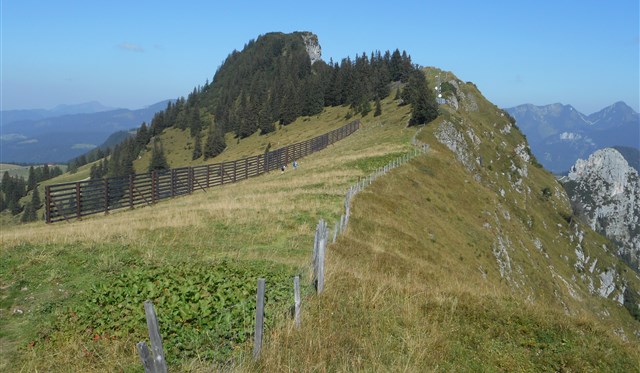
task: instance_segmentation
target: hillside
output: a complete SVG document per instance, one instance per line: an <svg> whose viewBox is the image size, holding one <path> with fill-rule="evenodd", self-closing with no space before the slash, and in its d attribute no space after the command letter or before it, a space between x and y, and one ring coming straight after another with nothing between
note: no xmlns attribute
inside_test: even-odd
<svg viewBox="0 0 640 373"><path fill-rule="evenodd" d="M361 122L360 130L330 147L300 160L299 169L268 174L145 207L92 216L80 221L48 225L35 223L3 229L0 266L0 371L52 371L64 366L67 371L143 371L134 344L148 338L142 302L151 298L156 306L170 371L206 372L216 368L234 371L635 371L640 364L640 277L613 254L613 244L574 218L568 198L561 185L532 158L526 139L504 111L487 101L472 82L463 82L447 71L447 83L438 87L448 100L435 120L423 127L407 127L414 108L399 103L394 92L381 98L381 116L360 112L341 105L326 107L314 115L301 117L262 136L257 133L244 137L227 133L228 148L216 159L261 153L269 143L275 147L323 133L356 118ZM344 196L349 186L400 156L414 152L413 139L428 144L430 150L375 181L353 199L348 229L327 250L325 293L313 295L309 266L317 222L324 218L331 228L344 212ZM250 360L257 277L267 278L267 327L265 350L256 364ZM155 133L177 163L188 162L188 129L163 127ZM303 278L302 326L297 330L286 315L293 301L291 278L298 273ZM445 72L430 67L424 70L432 90Z"/></svg>
<svg viewBox="0 0 640 373"><path fill-rule="evenodd" d="M471 369L539 370L550 366L567 369L625 370L638 364L637 323L620 303L621 289L638 289L639 278L604 250L609 243L580 225L566 223L571 211L565 193L550 174L527 163L523 136L469 83L458 85L468 111L443 107L443 116L419 132L418 138L431 145L431 152L382 178L355 199L349 230L328 252L326 293L305 301L302 330L296 331L285 324L270 332L261 370L282 370L294 359L301 366L332 370ZM305 273L313 241L313 230L320 217L332 222L340 216L345 189L354 181L411 149L410 141L417 130L405 127L410 111L390 98L383 100L383 116L362 118L363 129L336 145L301 161L299 171L268 175L145 208L114 213L68 224L46 226L39 224L3 231L2 278L2 344L22 349L10 362L31 371L65 363L80 371L140 367L132 345L146 337L143 323L124 336L111 329L112 339L66 326L69 309L79 311L103 284L165 267L196 273L203 264L220 268L222 258L236 266L247 266L255 276L271 273ZM168 357L172 370L207 370L210 353L219 347L215 341L206 343L200 358L171 352ZM436 138L461 140L457 153L453 153ZM172 323L159 307L161 326L173 331ZM334 110L326 110L317 119L332 121L338 116ZM126 309L142 317L142 305L125 303ZM541 191L547 186L553 193L546 199ZM179 336L164 336L172 352L171 341ZM305 118L296 123L303 134ZM169 284L179 280L168 273ZM251 325L250 312L243 320Z"/></svg>
<svg viewBox="0 0 640 373"><path fill-rule="evenodd" d="M638 276L610 253L613 245L573 219L565 191L547 171L533 165L523 136L494 105L487 102L473 84L452 79L457 90L459 109L442 105L442 116L419 132L418 139L431 145L430 152L378 181L355 199L349 231L328 253L327 290L308 307L301 330L289 327L277 333L259 369L268 371L297 366L338 371L431 371L492 371L636 371L639 361ZM442 71L428 70L432 80Z"/></svg>

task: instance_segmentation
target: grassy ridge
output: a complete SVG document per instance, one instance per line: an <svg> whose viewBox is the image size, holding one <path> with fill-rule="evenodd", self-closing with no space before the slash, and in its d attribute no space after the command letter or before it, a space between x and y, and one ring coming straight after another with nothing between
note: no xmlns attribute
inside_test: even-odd
<svg viewBox="0 0 640 373"><path fill-rule="evenodd" d="M434 123L421 131L418 139L431 145L431 152L390 173L355 198L348 232L328 249L325 294L304 300L302 329L296 331L287 320L268 331L266 348L258 365L242 360L251 345L232 345L240 358L236 370L284 371L289 370L347 371L504 370L510 371L569 370L596 370L629 371L638 366L638 343L622 341L612 330L633 331L639 325L615 302L592 296L576 274L566 255L573 255L574 226L567 224L568 203L550 174L531 166L525 183L533 192L515 193L507 176L516 159L512 149L525 139L516 131L499 135L504 121L496 107L481 99L480 93L469 84L480 110L473 113L448 110ZM298 171L276 172L132 211L115 211L107 216L93 216L79 222L52 225L34 224L3 229L0 262L0 370L52 370L63 365L70 371L143 371L133 346L145 332L136 326L130 334L82 332L70 328L73 313L100 296L102 283L151 275L159 268L200 268L223 263L254 269L249 273L287 278L297 272L307 279L315 225L321 217L332 225L343 212L344 193L352 183L399 155L411 151L416 128L405 128L410 111L387 98L383 103L383 116L361 118L362 129L331 147L301 160ZM321 134L345 123L346 108L332 108L315 118L303 118L268 137L254 136L228 146L229 159L260 153L269 141L274 148ZM469 123L483 141L478 148L486 163L479 171L481 183L455 159L456 155L436 141L434 131L444 120ZM211 359L199 354L183 356L171 355L170 371L211 371ZM497 235L511 241L511 271L502 276L494 253ZM604 265L618 265L602 253L603 239L588 232L584 252ZM106 303L143 314L140 293L130 300ZM168 152L178 160L190 156L190 151L174 136L176 147ZM538 196L538 191L549 185L555 193L548 201ZM166 276L173 279L164 286L170 290L182 285L179 276ZM191 289L171 291L178 296L195 293ZM167 330L179 330L180 321L167 325ZM125 287L118 287L123 299L129 299ZM501 188L510 193L501 198ZM170 337L179 340L188 334ZM533 243L540 240L540 251Z"/></svg>
<svg viewBox="0 0 640 373"><path fill-rule="evenodd" d="M273 337L261 363L247 370L278 371L287 367L317 369L329 371L492 371L562 371L634 371L639 363L637 342L624 343L595 317L582 311L579 316L569 317L553 304L559 301L542 289L536 293L537 300L532 302L520 297L500 275L491 250L493 236L483 226L483 211L496 205L485 189L469 186L468 174L449 157L447 150L434 144L431 154L417 158L378 181L354 200L348 233L329 249L325 292L306 306L301 329L285 328Z"/></svg>

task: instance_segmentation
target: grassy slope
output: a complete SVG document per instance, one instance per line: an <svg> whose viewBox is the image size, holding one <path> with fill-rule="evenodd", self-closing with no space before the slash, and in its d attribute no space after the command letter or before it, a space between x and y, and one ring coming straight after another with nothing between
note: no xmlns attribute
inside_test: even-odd
<svg viewBox="0 0 640 373"><path fill-rule="evenodd" d="M300 160L300 169L282 174L278 172L149 207L140 208L133 211L115 211L107 216L92 216L83 221L50 225L37 223L3 229L0 259L0 317L1 369L10 367L44 370L63 365L79 370L91 369L108 370L115 366L127 369L140 367L133 346L136 341L124 338L109 342L93 342L90 335L55 332L54 323L58 317L85 300L92 286L102 279L128 271L133 260L149 266L179 265L186 266L206 263L223 258L239 261L271 261L284 264L294 271L305 273L311 252L315 226L320 217L334 222L339 215L344 191L365 169L380 166L389 159L388 153L397 154L411 148L407 144L414 130L401 130L396 126L367 131L366 126L362 130L324 151ZM272 146L303 140L314 135L305 131L314 121L330 123L313 129L320 134L345 123L342 108L326 112L320 118L298 121L279 133L287 137L271 136ZM408 111L389 102L385 106L391 121L398 122ZM369 156L379 157L376 162L366 162L359 167L355 161ZM242 150L240 141L236 154L248 154L255 150ZM25 347L35 341L35 349ZM34 353L45 355L34 359Z"/></svg>
<svg viewBox="0 0 640 373"><path fill-rule="evenodd" d="M565 219L570 212L565 194L549 173L530 165L520 193L509 180L512 161L518 162L513 149L525 139L516 129L501 135L506 121L497 108L484 100L474 86L467 84L463 89L476 97L479 110L475 112L445 108L444 115L421 132L418 138L432 146L430 153L393 172L356 197L348 234L329 249L325 292L305 307L302 329L296 330L290 326L274 334L261 363L247 368L268 371L290 370L303 367L329 371L412 371L438 370L467 371L636 371L640 362L640 352L637 334L640 327L618 303L593 295L589 288L591 278L575 268L575 248L585 227L568 224ZM470 127L480 139L475 155L482 155L484 167L479 168L480 183L455 159L456 155L437 141L434 134L444 120L454 122L463 133ZM596 271L617 268L634 288L638 289L638 277L601 248L608 242L587 230L581 244ZM506 242L510 261L502 276L496 256L497 236ZM543 198L540 191L547 186L554 192L551 198Z"/></svg>
<svg viewBox="0 0 640 373"><path fill-rule="evenodd" d="M328 249L326 293L305 302L303 326L298 332L286 324L270 332L261 367L246 364L240 369L276 371L296 369L421 371L426 369L469 370L561 370L627 370L638 365L637 341L625 344L610 331L621 328L628 334L639 327L615 302L591 296L579 279L572 286L573 261L562 257L573 254L569 228L563 217L568 207L561 189L549 201L536 198L538 193L515 195L500 173L508 171L509 157L498 159L492 153L508 154L522 138L518 133L484 137L481 151L494 170L482 169L483 184L477 182L432 135L439 121L421 131L420 139L431 144L432 152L393 172L356 197L348 233ZM364 117L362 130L330 148L300 161L300 170L268 175L132 211L121 211L68 224L33 224L3 230L0 258L0 369L46 370L59 365L72 370L141 370L133 346L135 337L93 342L91 336L51 331L54 320L68 307L82 301L98 278L127 271L133 258L147 265L195 265L222 258L272 261L305 273L312 246L314 227L320 217L332 223L340 216L345 191L354 181L412 147L408 144L416 129L405 129L409 109L385 100L381 118ZM345 108L337 108L312 119L302 119L268 138L254 136L237 144L229 140L229 159L262 152L267 141L276 147L315 136L308 129L323 133L344 123ZM471 120L477 132L488 131L498 119L496 107L479 100L483 110L472 114L451 112L438 120ZM503 278L492 250L497 235L507 235L517 248L510 251L513 271ZM597 251L604 241L588 232L584 251L603 265L616 262ZM531 190L538 191L545 186L558 189L551 175L529 166ZM208 371L210 363L196 359L173 364L173 371ZM169 149L169 160L191 155L175 136L174 149ZM534 236L543 242L542 252L533 247ZM499 198L499 188L509 190L508 198ZM38 334L49 335L49 340L38 339ZM35 348L26 347L30 341L37 341Z"/></svg>

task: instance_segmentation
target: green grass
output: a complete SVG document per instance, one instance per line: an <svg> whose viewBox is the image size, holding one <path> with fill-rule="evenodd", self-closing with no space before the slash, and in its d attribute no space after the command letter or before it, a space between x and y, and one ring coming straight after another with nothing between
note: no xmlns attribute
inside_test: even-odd
<svg viewBox="0 0 640 373"><path fill-rule="evenodd" d="M485 101L473 86L462 87L476 96L480 112L448 111L420 132L418 139L430 145L430 151L381 178L354 198L348 231L328 248L325 293L304 298L302 328L297 330L281 311L292 305L292 295L286 289L292 274L302 274L305 291L309 292L309 267L315 227L320 217L332 225L343 212L344 195L350 185L391 160L414 149L409 143L418 129L406 127L410 109L387 99L382 102L383 116L361 118L362 127L355 134L301 160L299 169L269 174L146 207L92 216L82 221L49 225L38 223L3 228L0 259L0 371L50 371L62 367L69 371L142 371L134 345L145 337L142 302L148 297L156 300L171 371L211 371L213 363L240 371L436 371L590 371L629 371L638 366L638 344L632 333L640 328L621 305L592 295L574 267L575 229L563 219L570 210L552 175L532 166L524 183L532 193L513 191L507 179L513 148L524 139L516 131L504 136L498 132L502 121L497 108ZM328 109L317 117L303 118L267 136L254 135L239 142L228 140L229 148L213 162L261 153L269 142L275 148L310 138L345 124L346 107ZM278 279L266 288L275 302L261 362L253 364L246 326L253 321L249 313L217 312L217 279L234 270L223 296L233 305L251 305L258 276ZM455 154L434 140L434 129L443 120L468 123L482 142L477 150L486 162L478 169L480 183L455 159ZM601 248L608 241L587 231L584 246L585 255L598 259L599 267L615 266L630 286L638 287L638 280ZM191 154L177 130L166 132L165 144L177 164ZM498 236L510 241L511 272L503 277L493 252ZM212 311L211 317L196 321L195 308L201 313ZM621 329L631 341L625 342L612 331ZM548 186L553 194L544 199L539 191ZM537 238L543 246L539 251L533 243ZM499 189L507 190L507 199L500 196Z"/></svg>

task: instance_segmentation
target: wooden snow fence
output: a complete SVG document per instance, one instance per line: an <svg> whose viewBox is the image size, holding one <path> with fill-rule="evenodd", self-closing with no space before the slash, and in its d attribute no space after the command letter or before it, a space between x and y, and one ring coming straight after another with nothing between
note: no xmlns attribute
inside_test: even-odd
<svg viewBox="0 0 640 373"><path fill-rule="evenodd" d="M134 174L124 177L98 179L49 185L45 187L45 222L50 223L64 220L68 221L103 212L107 213L112 210L154 204L160 200L193 193L197 190L204 190L216 186L236 182L275 170L295 160L321 150L355 132L360 126L360 121L353 121L340 128L308 140L264 153L259 155L236 160L199 166L177 168L140 174Z"/></svg>

